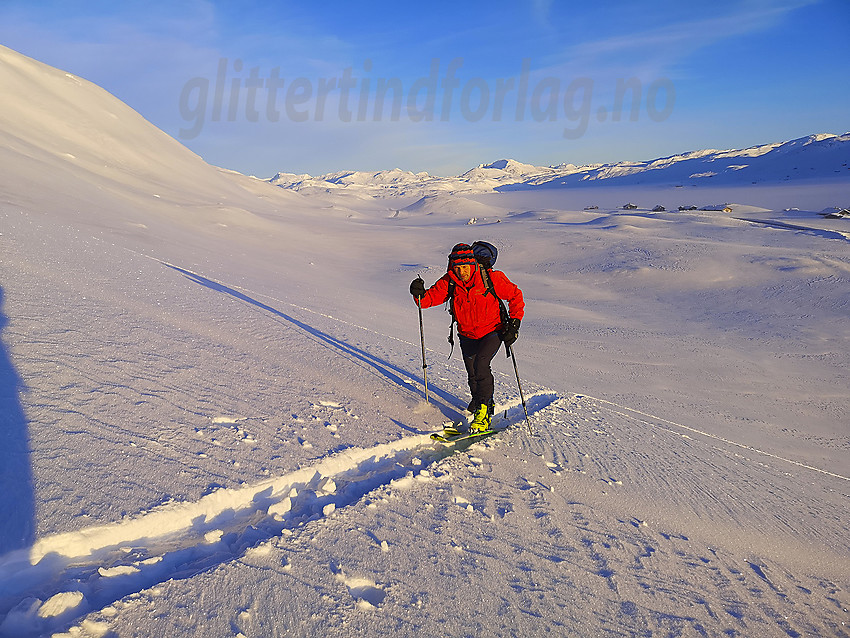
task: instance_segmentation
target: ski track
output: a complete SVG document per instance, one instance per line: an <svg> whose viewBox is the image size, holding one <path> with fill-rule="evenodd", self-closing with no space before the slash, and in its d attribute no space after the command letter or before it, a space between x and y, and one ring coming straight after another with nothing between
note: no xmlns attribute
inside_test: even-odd
<svg viewBox="0 0 850 638"><path fill-rule="evenodd" d="M628 418L606 414L605 403L580 396L539 395L529 398L538 435L528 439L518 405L508 411L513 428L479 443L425 453L428 443L416 450L417 436L358 452L363 459L357 468L348 461L331 476L339 495L344 475L366 482L369 462L387 471L362 498L336 498L337 504L350 506L338 514L325 516L317 504L283 526L279 536L249 549L237 548L209 561L212 569L201 571L203 556L189 570L201 591L233 592L224 607L238 612L204 620L211 635L283 636L440 635L580 635L583 627L596 627L600 636L846 636L847 583L761 553L758 545L706 541L700 518L729 519L745 538L775 540L784 523L774 517L804 506L829 516L821 492L800 490L801 478L814 476L833 485L835 479L798 468L800 474L788 477L775 458L766 464L736 456L732 451L661 429L653 437ZM165 609L168 620L157 626L161 635L194 620L181 609L187 598L179 583L167 583L88 619L108 625L111 614L120 612L125 627L132 627ZM673 518L651 515L641 492L664 504L672 503ZM258 586L247 592L238 587L245 570L256 570ZM786 539L817 536L818 530L789 526ZM710 487L712 473L723 472L730 481ZM543 444L542 457L522 453ZM250 544L249 529L240 538L243 547ZM794 547L778 542L782 553ZM404 466L388 472L390 462ZM270 618L264 609L281 610ZM291 475L273 482L290 483ZM304 533L292 529L307 523Z"/></svg>
<svg viewBox="0 0 850 638"><path fill-rule="evenodd" d="M603 408L610 412L639 422L650 427L667 428L672 427L684 430L697 435L722 442L728 445L771 458L816 472L847 481L850 481L850 477L835 473L761 450L752 446L746 445L682 424L671 421L625 406L607 400L591 397L586 397L591 400L601 404ZM577 394L576 399L585 398L585 395Z"/></svg>
<svg viewBox="0 0 850 638"><path fill-rule="evenodd" d="M465 528L450 519L453 511L466 512L473 531L467 538L453 538L452 546L469 558L472 583L476 567L482 574L499 573L509 577L506 584L488 581L485 599L475 604L488 617L503 616L506 608L522 611L502 626L499 635L533 635L544 627L558 635L571 635L580 627L605 627L598 635L845 636L848 603L846 572L839 567L837 580L809 573L804 561L788 561L786 554L816 538L840 554L847 542L840 536L825 536L817 522L843 515L831 510L830 486L817 484L809 491L800 486L819 476L801 468L797 476L785 472L774 456L770 465L665 429L654 435L645 428L630 428L630 419L606 416L606 401L578 395L553 402L534 416L544 443L544 471L505 449L496 449L484 459L469 458L466 476L446 488L456 506L445 523L452 531ZM488 530L487 520L516 520L516 534L496 537ZM718 538L706 541L702 520L727 521ZM513 446L536 447L515 429L510 431ZM816 514L808 527L801 525L797 513L806 510ZM469 624L455 635L475 635L486 628ZM445 605L462 604L463 596L450 591ZM500 476L517 476L516 482L499 480L489 467L498 465ZM647 425L661 426L665 420L645 414ZM529 525L540 527L543 534L529 533ZM455 466L465 460L459 456L448 461ZM653 511L653 502L669 507ZM598 493L610 504L601 507ZM743 540L730 542L723 535Z"/></svg>
<svg viewBox="0 0 850 638"><path fill-rule="evenodd" d="M241 488L217 490L194 502L171 504L121 522L45 537L29 547L0 556L0 613L7 615L0 627L0 636L27 636L60 630L80 615L101 608L121 598L170 579L183 579L235 558L257 544L328 515L355 502L377 488L405 479L429 478L428 466L450 455L468 449L474 442L466 441L451 445L438 444L423 433L366 449L347 449L312 466ZM530 415L559 399L554 393L542 392L529 396L526 402ZM524 422L523 407L518 402L498 406L508 425Z"/></svg>
<svg viewBox="0 0 850 638"><path fill-rule="evenodd" d="M365 449L350 448L327 456L314 465L243 487L217 490L194 501L168 504L123 521L43 538L30 547L0 557L0 636L43 635L69 628L81 617L168 581L200 577L249 554L267 541L295 533L309 524L310 534L322 533L312 524L335 521L333 513L346 507L352 520L360 515L364 495L404 489L436 490L431 472L444 461L469 473L460 487L436 485L451 501L427 533L439 533L439 521L461 515L490 519L522 516L542 528L548 543L521 544L522 533L504 540L483 534L494 546L454 538L451 547L483 564L496 563L511 551L517 572L497 587L507 588L480 607L502 616L520 602L520 620L504 621L504 633L528 631L556 608L561 620L551 620L551 628L588 625L623 626L622 636L653 632L711 634L722 625L726 635L844 635L842 610L848 607L845 584L806 576L754 551L745 556L690 539L687 529L692 520L650 528L636 504L650 502L672 504L700 519L725 520L742 527L754 516L788 540L803 536L834 548L843 546L843 539L824 534L815 521L842 517L824 498L808 498L798 479L817 477L841 483L850 479L603 399L578 394L564 397L548 390L536 390L526 401L536 436L527 437L522 406L515 400L499 407L512 429L491 439L442 446L421 433ZM362 612L390 606L399 592L386 593L377 574L348 573L331 555L332 576ZM546 467L542 477L518 466L516 484L499 481L487 470L491 461L459 452L484 449L498 453L503 439L538 456ZM586 477L614 501L621 490L640 500L622 506L623 515L614 520L578 490L568 495L555 487L568 477ZM251 290L226 286L179 267L159 262L215 290L252 296L245 300L268 311ZM548 577L554 590L542 590L533 575L543 564L565 573ZM241 416L212 419L242 437ZM692 577L669 583L662 574L682 574L683 567ZM393 382L409 389L409 381L393 370ZM149 393L161 392L154 379L143 379ZM461 628L473 635L487 628L472 623ZM601 577L608 599L589 583ZM812 514L803 525L793 514L804 509ZM366 363L366 352L349 349L348 354ZM445 592L449 601L462 602L462 593ZM337 347L330 337L312 328L317 337ZM505 452L499 463L520 463ZM409 520L398 526L417 536ZM387 541L380 542L382 553L389 552ZM367 327L347 324L379 335ZM418 538L424 546L434 539Z"/></svg>
<svg viewBox="0 0 850 638"><path fill-rule="evenodd" d="M831 230L799 225L800 224L792 224L775 220L763 220L748 218L736 217L735 219L746 222L795 231L809 233L816 236L824 237L829 239L850 241L850 233L839 231L841 230Z"/></svg>
<svg viewBox="0 0 850 638"><path fill-rule="evenodd" d="M839 620L848 601L841 584L796 573L754 552L746 557L690 539L686 526L649 525L641 516L622 515L614 520L583 498L570 476L585 475L614 497L619 490L641 486L662 502L688 501L705 509L696 515L715 518L719 510L732 521L749 519L736 508L759 509L759 519L781 518L778 502L793 506L801 497L793 489L797 482L777 480L780 471L749 459L742 463L754 485L734 487L735 481L726 482L721 493L708 488L698 477L729 471L726 462L735 453L717 446L706 456L706 444L663 427L665 420L641 412L643 424L659 429L670 445L669 474L659 471L659 457L638 442L647 437L647 428L631 431L634 440L621 441L629 415L622 406L581 394L563 398L549 391L528 396L527 407L539 433L533 438L526 437L523 408L518 401L499 406L498 414L512 429L492 439L443 446L422 433L366 449L348 449L307 467L245 487L215 491L196 501L166 505L125 521L42 538L31 547L0 557L0 611L7 617L0 627L0 636L45 635L71 627L81 617L168 581L197 577L250 555L267 541L296 533L307 525L311 537L327 529L312 524L336 520L332 513L365 500L378 501L386 490L420 490L437 504L443 491L450 504L434 515L430 528L413 534L440 534L441 524L455 531L469 526L451 522L455 516L473 517L479 539L452 538L451 547L480 565L495 565L509 551L517 571L494 590L493 600L480 603L500 616L519 599L521 615L501 627L506 633L527 631L556 610L551 627L581 626L591 621L622 629L625 636L637 630L712 635L717 627L729 625L725 635L842 635ZM337 557L327 556L333 576L361 612L390 604L376 574L348 573ZM523 534L497 539L486 531L487 519L529 520L542 529L547 542L522 543ZM491 474L491 464L522 464L502 441L539 455L548 474L536 477L532 468L517 467L517 482L506 482ZM551 589L541 590L534 575L543 564L557 571ZM434 480L434 465L443 473L468 472L461 482ZM818 535L818 529L802 529L779 519L790 535ZM761 504L750 503L748 489L767 492ZM416 529L407 520L380 529ZM692 576L666 581L661 574L683 572ZM448 591L448 602L462 603L462 593ZM653 457L646 473L639 461L643 454ZM357 507L351 512L352 524L367 508ZM389 549L387 542L372 538L385 554ZM565 479L573 482L567 492L557 488ZM595 578L607 583L600 598ZM482 450L505 456L482 459ZM470 633L485 628L473 624L462 628ZM677 471L684 463L693 469L690 473ZM606 412L622 417L615 425Z"/></svg>

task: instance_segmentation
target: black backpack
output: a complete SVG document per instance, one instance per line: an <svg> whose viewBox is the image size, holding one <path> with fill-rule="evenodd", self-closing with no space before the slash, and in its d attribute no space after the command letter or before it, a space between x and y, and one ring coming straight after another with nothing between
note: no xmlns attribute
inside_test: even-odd
<svg viewBox="0 0 850 638"><path fill-rule="evenodd" d="M503 326L508 326L509 314L503 301L497 296L493 286L490 274L498 256L498 252L495 246L485 241L476 241L471 246L475 258L480 268L481 276L486 290L485 294L492 294L499 304L501 321ZM452 318L448 337L448 341L451 345L450 358L454 347L454 326L456 322L453 306L453 302L456 286L455 282L450 279L448 286L447 308Z"/></svg>
<svg viewBox="0 0 850 638"><path fill-rule="evenodd" d="M471 247L476 260L485 270L491 270L495 265L498 253L497 248L488 242L480 241L475 241Z"/></svg>

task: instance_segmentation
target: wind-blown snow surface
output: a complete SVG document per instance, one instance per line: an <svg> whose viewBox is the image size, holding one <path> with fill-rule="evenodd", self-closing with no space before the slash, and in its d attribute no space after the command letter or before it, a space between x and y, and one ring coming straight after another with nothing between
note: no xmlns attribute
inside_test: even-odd
<svg viewBox="0 0 850 638"><path fill-rule="evenodd" d="M108 95L89 84L0 48L0 80L15 87L0 104L3 175L0 191L0 468L0 635L141 636L512 636L850 636L848 361L850 286L849 220L821 218L817 211L848 204L847 182L719 189L605 188L455 196L373 198L363 191L301 194L208 166ZM406 288L418 272L431 284L443 271L451 244L485 238L501 247L499 264L525 291L528 313L516 349L533 435L526 425L511 365L502 355L495 360L501 433L472 445L442 446L426 437L466 404L465 377L459 356L446 360L448 317L439 308L424 313L431 406L424 405L417 313ZM650 212L653 205L733 203L733 212Z"/></svg>

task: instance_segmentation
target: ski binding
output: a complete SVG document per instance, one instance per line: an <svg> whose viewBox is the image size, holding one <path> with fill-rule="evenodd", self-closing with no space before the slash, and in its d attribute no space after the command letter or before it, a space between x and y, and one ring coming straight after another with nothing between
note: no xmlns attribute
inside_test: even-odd
<svg viewBox="0 0 850 638"><path fill-rule="evenodd" d="M475 432L471 432L467 430L462 431L458 428L465 424L465 420L460 420L445 425L443 431L433 433L429 436L433 440L445 443L449 443L477 438L494 434L498 431L491 429Z"/></svg>

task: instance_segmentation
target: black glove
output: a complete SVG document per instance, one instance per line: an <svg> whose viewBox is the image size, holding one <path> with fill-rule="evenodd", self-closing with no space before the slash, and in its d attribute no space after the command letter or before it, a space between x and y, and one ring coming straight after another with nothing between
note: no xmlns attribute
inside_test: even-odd
<svg viewBox="0 0 850 638"><path fill-rule="evenodd" d="M506 347L510 347L518 339L521 320L517 318L510 318L501 333L501 337Z"/></svg>
<svg viewBox="0 0 850 638"><path fill-rule="evenodd" d="M418 299L422 298L425 294L426 290L425 289L424 282L421 278L417 277L410 285L410 293L414 298Z"/></svg>

